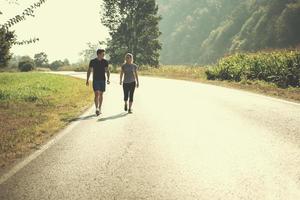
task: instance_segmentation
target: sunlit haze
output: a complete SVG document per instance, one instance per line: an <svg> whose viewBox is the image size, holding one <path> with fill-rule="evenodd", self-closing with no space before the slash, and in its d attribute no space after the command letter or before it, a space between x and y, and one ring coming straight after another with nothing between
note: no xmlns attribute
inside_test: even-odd
<svg viewBox="0 0 300 200"><path fill-rule="evenodd" d="M95 43L104 40L108 37L108 31L101 23L99 14L101 1L95 0L87 0L89 1L79 0L75 1L71 0L66 0L62 1L58 0L49 0L39 8L35 10L35 18L29 17L24 21L15 25L12 30L16 30L18 41L25 40L36 37L40 39L37 43L28 45L18 46L14 46L11 51L16 55L27 55L32 56L37 53L44 52L47 54L50 61L67 58L72 62L77 62L80 58L79 53L87 47L87 42ZM21 14L23 10L30 6L35 0L18 1L18 4L10 3L11 1L0 0L0 10L4 13L0 17L0 23L2 23L18 14Z"/></svg>

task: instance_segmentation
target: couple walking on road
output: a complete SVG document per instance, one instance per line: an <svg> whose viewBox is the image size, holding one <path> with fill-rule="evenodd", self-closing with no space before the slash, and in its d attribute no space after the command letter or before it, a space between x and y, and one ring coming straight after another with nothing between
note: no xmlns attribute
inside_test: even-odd
<svg viewBox="0 0 300 200"><path fill-rule="evenodd" d="M101 49L97 49L97 58L91 60L88 68L86 85L89 86L89 80L91 72L93 72L93 88L95 95L95 100L96 114L98 117L101 113L101 108L103 100L103 94L106 89L106 83L110 85L110 74L108 61L104 58L105 54L105 50ZM137 70L137 65L133 63L133 54L127 53L125 57L125 61L121 68L120 79L120 85L123 85L124 99L124 110L129 112L127 113L132 113L132 107L134 95L135 88L139 86L139 82ZM129 99L129 105L127 104ZM107 80L106 78L107 75Z"/></svg>

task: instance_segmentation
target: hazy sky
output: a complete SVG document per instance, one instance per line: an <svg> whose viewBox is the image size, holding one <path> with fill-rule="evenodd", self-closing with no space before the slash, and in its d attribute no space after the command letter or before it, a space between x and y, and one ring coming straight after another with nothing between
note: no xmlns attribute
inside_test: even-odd
<svg viewBox="0 0 300 200"><path fill-rule="evenodd" d="M36 37L40 39L37 43L23 46L14 46L11 51L16 55L29 55L33 57L34 53L46 52L50 61L67 58L72 62L78 61L80 57L78 53L87 47L86 43L89 42L95 43L108 37L107 29L101 25L99 12L101 0L47 0L46 3L36 10L34 18L30 17L26 20L15 25L13 28L16 32L19 41ZM0 17L0 24L17 14L21 14L23 10L38 0L19 0L18 5L8 2L14 2L11 0L0 0L0 9L3 13Z"/></svg>

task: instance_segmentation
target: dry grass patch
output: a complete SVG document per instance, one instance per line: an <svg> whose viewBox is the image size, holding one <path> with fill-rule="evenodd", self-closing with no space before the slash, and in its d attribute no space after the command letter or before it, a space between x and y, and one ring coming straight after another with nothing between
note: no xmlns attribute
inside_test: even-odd
<svg viewBox="0 0 300 200"><path fill-rule="evenodd" d="M85 81L79 79L57 75L38 73L2 73L0 76L0 166L4 167L11 163L16 159L21 157L32 150L37 148L46 141L58 131L69 123L74 118L90 106L93 98L93 93L85 85Z"/></svg>

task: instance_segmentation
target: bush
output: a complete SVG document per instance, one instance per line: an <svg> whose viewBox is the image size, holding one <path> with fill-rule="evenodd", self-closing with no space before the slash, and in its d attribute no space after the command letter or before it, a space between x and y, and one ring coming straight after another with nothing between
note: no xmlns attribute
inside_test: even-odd
<svg viewBox="0 0 300 200"><path fill-rule="evenodd" d="M63 61L59 60L57 60L53 62L50 64L50 69L56 71L54 70L58 70L60 67L64 66L64 65Z"/></svg>
<svg viewBox="0 0 300 200"><path fill-rule="evenodd" d="M290 86L295 87L300 87L300 51L276 51L274 52L263 52L248 54L237 54L226 57L222 59L218 62L217 66L209 68L206 72L207 78L210 80L225 80L236 81L238 82L242 80L260 80L268 82L273 83L282 88L286 88Z"/></svg>
<svg viewBox="0 0 300 200"><path fill-rule="evenodd" d="M34 70L35 64L34 66L34 61L29 57L27 56L25 56L21 58L19 63L18 66L19 70L22 72L28 72Z"/></svg>

